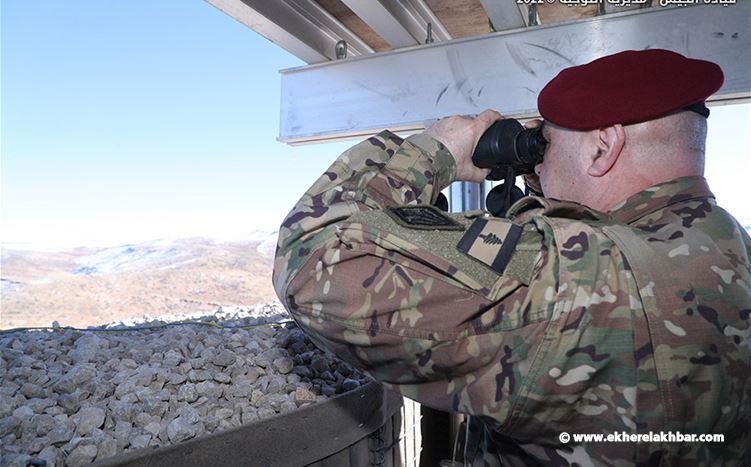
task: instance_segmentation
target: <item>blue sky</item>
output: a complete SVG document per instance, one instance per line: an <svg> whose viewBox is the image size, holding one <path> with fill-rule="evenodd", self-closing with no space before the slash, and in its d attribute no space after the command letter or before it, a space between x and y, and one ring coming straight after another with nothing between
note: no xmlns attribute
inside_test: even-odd
<svg viewBox="0 0 751 467"><path fill-rule="evenodd" d="M223 238L240 238L255 229L275 229L295 201L351 142L295 147L277 142L280 86L278 70L303 65L301 61L203 1L178 0L110 2L90 0L2 0L1 22L1 182L0 217L3 246L53 249L78 245L105 246L160 238L205 235ZM712 108L706 175L721 204L747 223L751 223L747 181L751 149L749 104Z"/></svg>

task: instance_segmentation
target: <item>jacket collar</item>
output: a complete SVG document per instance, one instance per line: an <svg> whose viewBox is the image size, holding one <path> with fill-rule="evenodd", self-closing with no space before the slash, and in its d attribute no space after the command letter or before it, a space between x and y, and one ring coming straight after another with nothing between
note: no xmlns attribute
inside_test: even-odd
<svg viewBox="0 0 751 467"><path fill-rule="evenodd" d="M652 213L673 204L695 199L714 198L704 177L698 176L686 176L659 183L631 196L615 206L607 213L620 223L632 223L648 214Z"/></svg>

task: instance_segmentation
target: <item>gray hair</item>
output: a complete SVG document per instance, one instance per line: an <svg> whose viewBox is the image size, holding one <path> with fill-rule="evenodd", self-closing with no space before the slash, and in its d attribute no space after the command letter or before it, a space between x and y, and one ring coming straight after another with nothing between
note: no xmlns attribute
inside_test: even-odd
<svg viewBox="0 0 751 467"><path fill-rule="evenodd" d="M687 150L693 152L704 153L706 148L707 128L707 118L691 111L679 111L660 118L637 124L626 126L627 142L635 151L653 151L657 150L670 152Z"/></svg>

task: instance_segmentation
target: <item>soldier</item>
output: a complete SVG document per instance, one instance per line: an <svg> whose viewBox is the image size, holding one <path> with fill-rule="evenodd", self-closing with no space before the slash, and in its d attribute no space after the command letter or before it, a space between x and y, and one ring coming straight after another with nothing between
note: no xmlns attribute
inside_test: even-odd
<svg viewBox="0 0 751 467"><path fill-rule="evenodd" d="M456 180L481 182L489 171L472 166L471 155L480 136L501 115L489 109L476 118L450 117L405 140L386 130L343 153L300 199L281 226L274 270L274 289L293 317L317 345L362 368L387 387L433 408L470 414L482 424L483 443L475 459L477 465L516 465L749 464L751 460L751 268L751 239L737 221L717 204L703 176L708 111L703 102L720 88L724 77L718 65L663 50L626 51L561 71L541 92L537 101L549 147L535 170L543 196L527 196L513 205L504 219L477 212L445 214L432 206L440 191ZM560 433L645 434L671 431L683 434L723 433L725 442L575 442Z"/></svg>

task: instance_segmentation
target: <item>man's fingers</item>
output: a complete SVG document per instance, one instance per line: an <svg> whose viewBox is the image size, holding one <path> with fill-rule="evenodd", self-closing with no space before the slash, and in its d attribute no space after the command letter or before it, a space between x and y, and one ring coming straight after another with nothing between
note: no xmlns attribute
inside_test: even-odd
<svg viewBox="0 0 751 467"><path fill-rule="evenodd" d="M534 119L525 123L524 126L526 128L535 128L541 126L543 122L543 120L539 119Z"/></svg>
<svg viewBox="0 0 751 467"><path fill-rule="evenodd" d="M489 174L491 170L490 169L482 168L477 168L475 167L473 180L472 181L476 183L482 183Z"/></svg>
<svg viewBox="0 0 751 467"><path fill-rule="evenodd" d="M487 109L478 115L477 119L483 123L486 128L490 127L494 122L503 118L503 116L498 112L492 109Z"/></svg>

